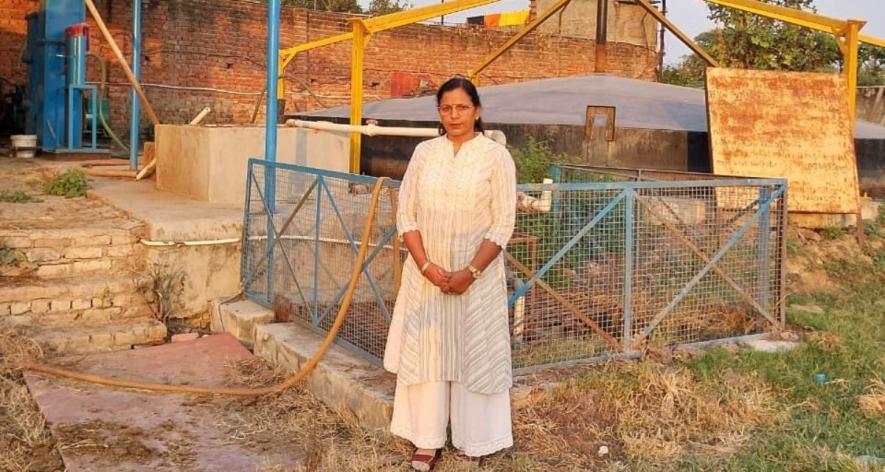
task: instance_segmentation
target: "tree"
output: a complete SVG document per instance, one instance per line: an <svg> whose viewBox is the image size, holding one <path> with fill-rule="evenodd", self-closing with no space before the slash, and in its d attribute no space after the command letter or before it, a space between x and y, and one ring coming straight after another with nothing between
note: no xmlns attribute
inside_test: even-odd
<svg viewBox="0 0 885 472"><path fill-rule="evenodd" d="M285 5L317 10L345 13L363 13L363 10L357 0L282 0L282 4Z"/></svg>
<svg viewBox="0 0 885 472"><path fill-rule="evenodd" d="M770 70L809 71L835 71L841 65L842 57L833 35L786 23L746 12L708 3L709 17L716 24L716 28L702 33L695 38L696 43L704 49L724 67ZM662 81L681 85L703 86L706 63L694 54L684 57L678 66L665 68L662 75ZM816 11L812 0L761 0L767 3L809 11Z"/></svg>
<svg viewBox="0 0 885 472"><path fill-rule="evenodd" d="M373 16L378 16L396 12L405 10L408 6L407 0L400 2L400 0L371 0L367 13Z"/></svg>
<svg viewBox="0 0 885 472"><path fill-rule="evenodd" d="M723 66L730 67L769 70L812 71L832 70L841 59L841 55L834 38L831 34L785 23L750 13L709 3L709 18L719 25L712 36L707 38L706 48ZM814 0L762 0L768 3L786 7L815 12Z"/></svg>

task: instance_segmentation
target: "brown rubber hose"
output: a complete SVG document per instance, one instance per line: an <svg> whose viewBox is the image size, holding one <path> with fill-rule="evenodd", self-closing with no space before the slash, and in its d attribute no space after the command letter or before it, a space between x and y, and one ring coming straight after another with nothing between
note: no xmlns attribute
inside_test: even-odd
<svg viewBox="0 0 885 472"><path fill-rule="evenodd" d="M333 342L345 319L367 255L370 237L379 198L386 177L377 179L373 190L361 244L351 275L350 282L335 320L322 344L307 363L287 380L277 385L260 388L213 388L147 383L113 379L32 363L22 365L22 369L103 385L170 393L188 393L239 396L258 396L282 392L300 382L314 369Z"/></svg>

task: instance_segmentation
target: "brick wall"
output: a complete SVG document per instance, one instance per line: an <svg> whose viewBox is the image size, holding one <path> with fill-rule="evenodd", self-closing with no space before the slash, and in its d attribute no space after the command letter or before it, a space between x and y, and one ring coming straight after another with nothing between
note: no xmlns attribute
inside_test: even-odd
<svg viewBox="0 0 885 472"><path fill-rule="evenodd" d="M184 123L206 105L214 109L207 122L244 123L250 120L258 92L262 90L265 78L266 2L245 0L143 0L143 46L142 78L148 97L163 122ZM413 25L375 35L370 41L365 60L365 95L367 100L391 97L392 77L409 77L431 89L452 75L476 65L486 53L505 41L514 32L433 25ZM491 66L482 78L485 85L591 73L594 66L594 43L590 39L531 34ZM286 111L298 111L348 103L351 47L346 42L300 54L286 70ZM26 31L25 14L38 9L38 0L4 0L0 6L0 76L22 84L26 71L19 59ZM347 31L347 15L284 7L281 22L281 45L293 45ZM128 128L129 95L125 77L90 17L92 49L108 61L112 125L119 132ZM658 56L653 50L629 44L610 43L608 49L609 73L654 81ZM131 50L131 1L97 1L98 9L125 55ZM87 80L99 80L97 67L91 59Z"/></svg>

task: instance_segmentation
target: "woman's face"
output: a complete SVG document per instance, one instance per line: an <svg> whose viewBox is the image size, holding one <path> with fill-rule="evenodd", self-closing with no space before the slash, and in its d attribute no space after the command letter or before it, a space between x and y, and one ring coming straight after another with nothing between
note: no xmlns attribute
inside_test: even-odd
<svg viewBox="0 0 885 472"><path fill-rule="evenodd" d="M448 136L453 140L468 139L472 137L474 132L474 125L476 121L480 116L480 108L474 106L470 97L462 88L457 88L452 90L445 92L440 99L439 106L440 120Z"/></svg>

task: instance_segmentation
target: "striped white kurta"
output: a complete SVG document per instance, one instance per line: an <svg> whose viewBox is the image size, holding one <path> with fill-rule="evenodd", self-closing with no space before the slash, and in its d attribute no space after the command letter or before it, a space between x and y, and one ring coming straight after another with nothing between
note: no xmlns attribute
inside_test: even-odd
<svg viewBox="0 0 885 472"><path fill-rule="evenodd" d="M420 273L420 269L411 257L407 258L387 340L384 361L385 368L398 375L398 382L408 385L439 381L461 382L471 392L487 394L497 393L510 388L512 384L510 343L504 259L499 255L463 295L444 294ZM420 231L428 259L445 270L461 270L471 262L483 240L487 239L505 248L513 232L516 208L515 169L512 158L506 148L481 135L463 143L455 156L453 144L444 136L423 142L416 147L400 188L398 204L397 223L399 236L414 230Z"/></svg>

